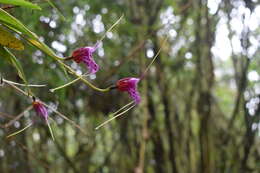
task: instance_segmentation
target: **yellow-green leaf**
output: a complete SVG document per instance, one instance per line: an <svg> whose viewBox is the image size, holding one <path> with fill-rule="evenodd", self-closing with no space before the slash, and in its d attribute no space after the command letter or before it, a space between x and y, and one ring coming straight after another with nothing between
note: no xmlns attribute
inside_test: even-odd
<svg viewBox="0 0 260 173"><path fill-rule="evenodd" d="M24 47L21 41L14 36L9 32L7 30L0 26L0 44L6 47L18 50L23 50L24 48Z"/></svg>
<svg viewBox="0 0 260 173"><path fill-rule="evenodd" d="M41 10L41 8L39 6L28 1L22 0L0 0L0 3L5 4L15 5L22 6L33 9Z"/></svg>

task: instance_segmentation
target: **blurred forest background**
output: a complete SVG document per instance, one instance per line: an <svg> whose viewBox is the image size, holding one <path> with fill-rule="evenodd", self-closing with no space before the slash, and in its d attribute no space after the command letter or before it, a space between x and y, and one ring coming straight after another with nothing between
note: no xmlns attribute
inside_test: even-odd
<svg viewBox="0 0 260 173"><path fill-rule="evenodd" d="M46 88L32 88L33 92L42 100L63 113L82 127L86 135L50 110L50 116L57 122L51 121L56 141L51 139L47 126L43 123L37 124L8 141L5 136L25 126L35 115L34 111L25 111L25 116L8 128L0 128L0 173L15 172L37 173L46 172L61 173L100 172L123 173L127 172L170 173L256 173L260 172L260 53L259 45L260 37L260 3L256 0L101 0L68 0L52 1L67 20L62 20L57 10L43 0L34 0L43 10L34 10L22 7L6 8L6 4L0 6L14 16L35 33L60 56L67 57L78 47L92 46L119 17L124 14L122 21L107 35L98 51L94 53L94 59L102 68L96 75L92 75L87 79L99 87L107 87L123 77L138 77L145 69L162 44L164 39L168 34L169 38L145 79L138 86L143 100L137 107L98 130L94 128L107 119L109 113L116 111L130 101L129 95L113 90L107 93L100 93L93 90L80 81L68 87L52 93L48 90L70 81L76 77L67 76L55 61L34 47L24 42L25 49L21 51L11 50L20 62L29 82L35 84L48 84ZM31 105L31 100L17 92L7 85L0 87L0 121L2 126ZM6 79L22 83L14 67L7 62L0 56L0 73ZM70 62L65 62L80 73L86 71L85 66Z"/></svg>

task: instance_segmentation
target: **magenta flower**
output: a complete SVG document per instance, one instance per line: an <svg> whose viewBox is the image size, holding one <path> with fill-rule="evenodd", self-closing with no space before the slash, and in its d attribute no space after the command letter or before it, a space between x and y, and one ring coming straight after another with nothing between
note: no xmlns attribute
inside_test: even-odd
<svg viewBox="0 0 260 173"><path fill-rule="evenodd" d="M71 58L72 59L77 63L81 63L82 62L86 65L88 69L90 74L95 74L99 69L99 65L95 62L93 58L93 54L97 48L99 44L98 43L93 47L87 47L79 48L74 51L73 52Z"/></svg>
<svg viewBox="0 0 260 173"><path fill-rule="evenodd" d="M41 103L37 101L34 101L33 103L33 107L35 111L40 117L44 118L44 121L45 119L47 123L48 117L48 112L45 106Z"/></svg>
<svg viewBox="0 0 260 173"><path fill-rule="evenodd" d="M139 93L137 89L137 85L140 80L139 78L130 77L126 77L128 78L125 78L118 80L116 84L116 88L120 91L124 92L124 91L128 92L128 93L133 100L134 100L136 104L139 104L141 100L140 94Z"/></svg>

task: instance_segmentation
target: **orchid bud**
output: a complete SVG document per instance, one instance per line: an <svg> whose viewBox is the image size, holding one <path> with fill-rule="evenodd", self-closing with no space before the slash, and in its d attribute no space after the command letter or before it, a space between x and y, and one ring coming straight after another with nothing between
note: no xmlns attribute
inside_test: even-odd
<svg viewBox="0 0 260 173"><path fill-rule="evenodd" d="M45 119L43 120L47 120L48 118L48 112L46 108L41 102L37 101L33 101L33 107L35 111L37 114L38 115L43 118Z"/></svg>

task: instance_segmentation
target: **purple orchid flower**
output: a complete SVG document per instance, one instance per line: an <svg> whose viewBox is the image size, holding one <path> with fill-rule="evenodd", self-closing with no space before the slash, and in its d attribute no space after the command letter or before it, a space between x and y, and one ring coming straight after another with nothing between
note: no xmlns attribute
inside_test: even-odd
<svg viewBox="0 0 260 173"><path fill-rule="evenodd" d="M98 43L93 47L85 47L79 48L74 51L73 51L71 59L72 58L76 63L80 63L82 62L86 65L88 69L90 74L95 74L99 69L99 65L94 61L93 57L93 53L95 52L99 45L99 43Z"/></svg>
<svg viewBox="0 0 260 173"><path fill-rule="evenodd" d="M34 101L33 103L33 107L35 111L38 115L46 120L47 123L48 117L48 112L45 106L41 103L37 101Z"/></svg>
<svg viewBox="0 0 260 173"><path fill-rule="evenodd" d="M120 91L124 92L124 91L128 92L128 93L133 100L134 100L136 104L139 104L141 100L140 94L139 93L137 89L137 85L140 80L139 78L130 77L126 77L128 78L125 78L118 80L116 84L116 88Z"/></svg>
<svg viewBox="0 0 260 173"><path fill-rule="evenodd" d="M34 100L32 104L33 104L33 107L36 113L45 120L50 132L52 138L54 141L54 136L50 125L48 119L48 115L49 117L47 109L41 102L37 101L36 102L34 97L33 100Z"/></svg>

